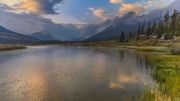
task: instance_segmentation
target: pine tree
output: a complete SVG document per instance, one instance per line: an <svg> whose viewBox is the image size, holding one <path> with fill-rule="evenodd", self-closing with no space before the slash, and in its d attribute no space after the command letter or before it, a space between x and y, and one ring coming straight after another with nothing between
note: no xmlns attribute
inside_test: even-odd
<svg viewBox="0 0 180 101"><path fill-rule="evenodd" d="M165 26L166 30L168 30L168 26L170 18L169 12L168 10L164 16Z"/></svg>
<svg viewBox="0 0 180 101"><path fill-rule="evenodd" d="M136 39L139 39L141 32L141 25L142 27L141 23L139 23L136 36Z"/></svg>
<svg viewBox="0 0 180 101"><path fill-rule="evenodd" d="M177 28L177 34L179 37L180 33L180 13L178 13L178 19L177 23L178 21Z"/></svg>
<svg viewBox="0 0 180 101"><path fill-rule="evenodd" d="M141 35L143 35L144 34L145 26L146 25L145 22L144 22L141 27Z"/></svg>
<svg viewBox="0 0 180 101"><path fill-rule="evenodd" d="M138 36L141 32L141 24L140 22L138 28L137 32Z"/></svg>
<svg viewBox="0 0 180 101"><path fill-rule="evenodd" d="M147 33L146 31L147 35L148 36L152 34L151 22L148 22L147 29Z"/></svg>
<svg viewBox="0 0 180 101"><path fill-rule="evenodd" d="M169 26L170 18L169 11L167 11L167 12L164 16L165 26L165 30L164 30L166 34L165 35L165 40L168 40L173 38L173 37L170 30L171 30L171 26Z"/></svg>
<svg viewBox="0 0 180 101"><path fill-rule="evenodd" d="M156 22L155 20L152 26L152 34L155 34L157 29L156 30L157 26Z"/></svg>
<svg viewBox="0 0 180 101"><path fill-rule="evenodd" d="M171 17L172 23L171 21L171 26L174 36L176 34L176 30L178 18L178 11L176 10L174 10L174 12L172 16Z"/></svg>
<svg viewBox="0 0 180 101"><path fill-rule="evenodd" d="M125 42L125 33L123 32L122 31L120 37L119 41L121 42Z"/></svg>
<svg viewBox="0 0 180 101"><path fill-rule="evenodd" d="M156 32L157 34L157 38L161 38L163 33L164 33L164 28L165 30L163 22L162 22L160 18L159 21Z"/></svg>

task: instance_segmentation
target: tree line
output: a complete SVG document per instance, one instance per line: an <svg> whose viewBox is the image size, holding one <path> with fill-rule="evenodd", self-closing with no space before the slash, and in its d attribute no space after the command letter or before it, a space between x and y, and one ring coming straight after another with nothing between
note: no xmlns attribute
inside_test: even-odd
<svg viewBox="0 0 180 101"><path fill-rule="evenodd" d="M129 38L134 38L138 39L144 36L153 36L157 38L158 39L170 40L175 38L176 37L180 36L180 12L178 10L174 10L172 14L170 15L169 11L168 10L165 14L160 16L158 20L157 19L153 21L145 22L140 22L138 25L137 31L132 33L125 34L124 32L121 32L120 38L120 42L127 42Z"/></svg>

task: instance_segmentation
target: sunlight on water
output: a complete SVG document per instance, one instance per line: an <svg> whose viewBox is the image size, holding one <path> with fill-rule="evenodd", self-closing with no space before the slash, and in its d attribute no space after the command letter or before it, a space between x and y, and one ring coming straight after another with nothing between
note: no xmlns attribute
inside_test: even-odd
<svg viewBox="0 0 180 101"><path fill-rule="evenodd" d="M42 46L40 47L29 47L28 49L15 51L3 52L0 53L0 101L116 101L125 100L129 98L135 98L137 94L142 93L145 88L153 88L154 83L150 75L151 67L146 63L144 55L129 51L122 51L115 49L99 48L71 47L49 46Z"/></svg>

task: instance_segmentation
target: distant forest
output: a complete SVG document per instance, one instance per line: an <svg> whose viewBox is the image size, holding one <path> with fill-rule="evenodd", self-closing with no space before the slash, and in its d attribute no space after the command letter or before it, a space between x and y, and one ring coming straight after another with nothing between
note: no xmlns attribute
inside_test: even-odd
<svg viewBox="0 0 180 101"><path fill-rule="evenodd" d="M140 22L138 26L137 32L126 33L122 32L121 33L120 38L120 42L126 42L129 40L127 39L136 38L138 40L139 38L144 37L154 37L158 39L169 40L174 39L176 37L180 36L180 12L178 10L174 10L173 14L171 16L168 10L165 15L161 15L158 20L151 21L147 22Z"/></svg>

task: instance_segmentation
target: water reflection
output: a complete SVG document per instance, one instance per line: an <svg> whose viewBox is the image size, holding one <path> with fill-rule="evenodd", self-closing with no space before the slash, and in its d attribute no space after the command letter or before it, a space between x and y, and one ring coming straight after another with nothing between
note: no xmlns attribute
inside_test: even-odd
<svg viewBox="0 0 180 101"><path fill-rule="evenodd" d="M79 48L71 47L47 46L35 47L29 48L25 50L21 50L10 52L0 52L0 60L4 60L4 57L8 57L6 61L0 61L0 101L65 101L118 101L125 100L133 98L138 94L142 92L145 88L149 87L149 88L153 87L153 81L149 74L151 70L149 66L145 60L146 57L144 55L136 53L132 51L127 51L114 49L104 48L93 48L77 47Z"/></svg>

